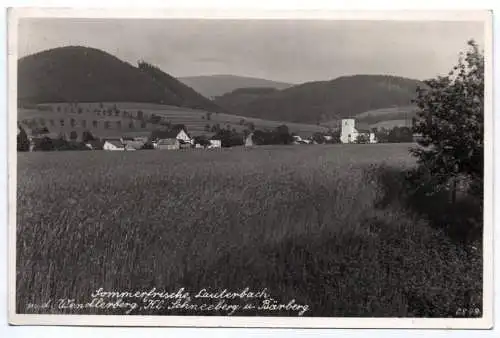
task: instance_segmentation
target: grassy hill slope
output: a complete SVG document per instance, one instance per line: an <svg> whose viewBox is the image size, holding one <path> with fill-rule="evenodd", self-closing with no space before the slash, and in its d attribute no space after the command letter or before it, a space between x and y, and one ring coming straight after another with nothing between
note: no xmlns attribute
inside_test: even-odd
<svg viewBox="0 0 500 338"><path fill-rule="evenodd" d="M211 128L218 124L222 128L234 129L239 132L249 128L250 122L258 129L272 129L284 123L289 127L290 131L305 137L310 136L315 132L323 132L328 131L326 127L314 125L265 120L254 118L247 118L236 115L220 113L211 113L206 111L180 107L148 103L134 102L96 102L92 103L78 103L77 107L68 103L55 103L41 104L30 109L22 108L18 109L18 119L25 128L30 129L37 127L47 127L52 135L65 134L68 138L71 131L76 131L80 139L83 131L88 130L95 136L100 137L137 136L148 136L152 130L161 128L161 126L150 123L142 123L136 117L140 110L146 119L154 114L160 116L173 124L183 124L187 126L188 132L194 136L201 135L212 135ZM110 111L114 106L118 110L118 114Z"/></svg>

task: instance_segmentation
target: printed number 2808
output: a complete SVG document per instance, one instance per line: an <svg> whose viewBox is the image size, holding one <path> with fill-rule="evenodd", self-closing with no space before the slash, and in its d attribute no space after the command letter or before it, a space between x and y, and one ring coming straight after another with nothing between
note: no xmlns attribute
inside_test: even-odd
<svg viewBox="0 0 500 338"><path fill-rule="evenodd" d="M477 307L472 307L474 308L458 308L456 311L455 315L458 317L480 317L481 315L481 309Z"/></svg>

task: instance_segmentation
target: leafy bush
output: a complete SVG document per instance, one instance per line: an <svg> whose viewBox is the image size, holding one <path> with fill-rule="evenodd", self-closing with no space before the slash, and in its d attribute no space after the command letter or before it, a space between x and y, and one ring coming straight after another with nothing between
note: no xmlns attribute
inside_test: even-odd
<svg viewBox="0 0 500 338"><path fill-rule="evenodd" d="M426 81L428 88L419 88L416 102L420 110L415 121L414 132L421 134L419 142L420 147L412 149L412 154L418 158L418 163L421 168L420 172L427 174L424 178L434 187L433 192L444 191L450 191L452 202L456 200L458 185L468 181L472 181L470 192L482 198L484 154L483 150L484 128L484 56L479 50L477 44L473 41L468 41L469 49L463 57L463 53L457 64L447 76Z"/></svg>

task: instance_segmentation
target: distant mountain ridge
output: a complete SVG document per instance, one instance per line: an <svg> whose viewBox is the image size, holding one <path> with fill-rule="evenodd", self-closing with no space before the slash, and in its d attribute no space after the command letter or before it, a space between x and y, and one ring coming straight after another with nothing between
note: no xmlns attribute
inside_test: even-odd
<svg viewBox="0 0 500 338"><path fill-rule="evenodd" d="M277 120L306 123L316 123L343 118L353 117L360 113L377 109L411 105L413 100L416 96L416 90L418 86L426 86L423 82L417 80L395 76L381 75L354 75L340 77L330 81L324 81L310 82L298 85L285 89L256 95L251 99L236 92L229 93L216 98L214 102L236 114L249 117L256 117L271 120Z"/></svg>
<svg viewBox="0 0 500 338"><path fill-rule="evenodd" d="M411 106L416 94L416 86L425 86L421 81L401 77L382 75L363 75L345 76L329 81L310 82L281 89L274 87L281 84L273 81L227 75L209 76L212 80L219 78L235 80L238 87L210 101L192 88L155 66L144 62L139 62L137 67L125 62L106 52L93 48L78 46L69 46L48 50L18 59L18 100L20 105L65 102L69 103L76 102L125 102L150 103L238 115L244 118L258 118L263 120L327 125L328 121L355 116L363 112L392 109ZM401 120L415 113L404 110L377 112L366 117L358 116L360 120L370 124L382 123L387 120ZM241 79L253 81L253 85L241 88ZM220 89L216 81L212 81L214 89ZM281 86L291 86L282 82Z"/></svg>
<svg viewBox="0 0 500 338"><path fill-rule="evenodd" d="M27 103L31 104L55 102L144 102L215 111L223 110L214 103L168 74L158 69L154 72L150 70L140 69L129 64L104 51L94 48L78 46L67 46L48 50L18 59L18 100L20 104Z"/></svg>
<svg viewBox="0 0 500 338"><path fill-rule="evenodd" d="M218 75L195 76L185 77L178 77L180 81L196 90L199 93L209 98L220 96L233 91L239 88L268 87L266 88L285 89L291 87L293 84L259 78L223 74Z"/></svg>

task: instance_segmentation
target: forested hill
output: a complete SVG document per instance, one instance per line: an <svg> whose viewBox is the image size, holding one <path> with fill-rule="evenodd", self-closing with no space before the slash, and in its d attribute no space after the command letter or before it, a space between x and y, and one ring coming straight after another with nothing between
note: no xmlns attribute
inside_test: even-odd
<svg viewBox="0 0 500 338"><path fill-rule="evenodd" d="M155 68L154 72L146 69L141 70L101 50L79 46L69 46L48 50L21 58L18 62L18 99L20 104L27 103L33 104L51 102L146 102L201 109L212 111L217 111L218 107L212 102L169 75Z"/></svg>
<svg viewBox="0 0 500 338"><path fill-rule="evenodd" d="M236 91L214 99L216 103L236 114L251 117L256 117L265 119L309 123L313 123L346 117L350 117L369 110L399 106L408 106L415 97L417 86L425 86L421 81L400 77L381 75L356 75L341 77L328 81L309 82L283 90L262 92L251 100L247 94Z"/></svg>
<svg viewBox="0 0 500 338"><path fill-rule="evenodd" d="M178 100L180 106L211 111L224 112L225 110L218 106L212 101L203 96L190 87L181 82L172 76L162 71L162 70L155 66L146 62L141 61L138 64L139 69L143 72L147 74L168 93L173 93L176 97L177 102Z"/></svg>
<svg viewBox="0 0 500 338"><path fill-rule="evenodd" d="M257 88L265 87L279 89L291 88L292 84L288 83L269 80L260 78L231 75L208 75L206 76L199 76L183 77L179 78L180 81L196 90L196 91L205 96L211 98L223 95L239 88L250 88L259 87Z"/></svg>

